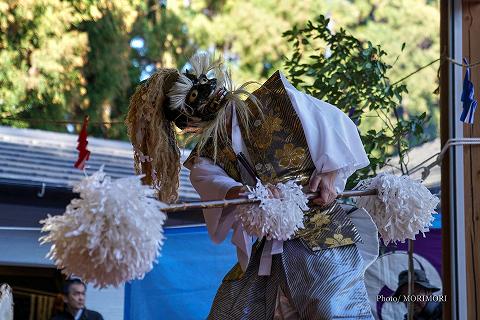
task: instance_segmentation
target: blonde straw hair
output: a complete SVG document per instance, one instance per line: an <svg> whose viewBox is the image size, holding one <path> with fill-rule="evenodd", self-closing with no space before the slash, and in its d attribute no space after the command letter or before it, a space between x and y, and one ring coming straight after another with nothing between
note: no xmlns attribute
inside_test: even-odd
<svg viewBox="0 0 480 320"><path fill-rule="evenodd" d="M128 114L125 121L130 139L134 150L134 162L136 173L145 175L142 182L150 185L157 190L159 200L169 203L176 201L178 197L180 162L180 154L175 135L174 124L166 119L164 113L166 106L167 93L180 76L176 69L160 69L143 84L139 86L130 101Z"/></svg>
<svg viewBox="0 0 480 320"><path fill-rule="evenodd" d="M246 90L246 87L252 84L258 84L252 81L244 83L236 89L231 78L230 70L223 71L223 79L225 87L228 90L222 106L219 110L214 120L205 123L199 132L199 139L196 148L197 153L200 154L202 150L210 139L212 139L213 149L213 159L215 163L216 161L218 142L225 143L229 141L227 129L232 116L233 107L235 107L235 111L237 115L240 126L245 129L246 137L248 139L250 134L249 129L249 122L253 110L250 110L246 101L242 100L242 97L249 98L259 115L263 120L263 114L260 101L252 94Z"/></svg>
<svg viewBox="0 0 480 320"><path fill-rule="evenodd" d="M143 182L156 189L159 200L169 203L176 201L178 197L180 162L180 154L175 134L174 123L166 119L164 112L168 102L176 109L182 110L186 94L188 93L189 83L184 80L176 69L160 69L144 83L139 86L131 98L128 113L125 121L130 139L134 150L134 162L136 173L144 175ZM210 70L214 72L220 89L224 86L227 92L214 120L202 123L196 123L196 128L191 128L200 137L196 148L199 153L209 140L212 139L214 150L213 160L216 161L218 142L228 142L227 125L231 118L231 113L234 106L241 126L246 129L247 139L249 134L248 129L249 119L252 111L241 97L248 97L262 116L258 100L246 90L247 83L235 89L229 72L222 69L221 64L221 59L213 60L205 52L192 57L191 64L196 74L207 74Z"/></svg>

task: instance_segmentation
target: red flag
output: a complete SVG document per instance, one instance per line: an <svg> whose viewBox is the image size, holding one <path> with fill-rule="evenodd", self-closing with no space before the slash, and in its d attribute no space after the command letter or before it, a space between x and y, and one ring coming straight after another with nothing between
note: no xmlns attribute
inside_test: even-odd
<svg viewBox="0 0 480 320"><path fill-rule="evenodd" d="M78 169L83 170L84 167L86 162L89 158L90 154L90 152L87 148L88 141L87 140L87 132L88 120L89 120L88 116L85 116L80 133L79 133L77 149L79 152L78 159L74 165L74 167Z"/></svg>

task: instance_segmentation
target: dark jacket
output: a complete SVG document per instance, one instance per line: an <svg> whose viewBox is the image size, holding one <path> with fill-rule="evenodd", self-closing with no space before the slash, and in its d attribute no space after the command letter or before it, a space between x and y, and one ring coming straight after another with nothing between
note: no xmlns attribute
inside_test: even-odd
<svg viewBox="0 0 480 320"><path fill-rule="evenodd" d="M95 311L86 309L83 309L82 316L81 314L80 320L103 320L103 318L101 314ZM73 320L75 319L73 315L66 311L64 311L54 316L51 320Z"/></svg>
<svg viewBox="0 0 480 320"><path fill-rule="evenodd" d="M413 319L416 320L438 320L442 319L442 307L441 303L432 301L429 301L424 308L420 313L414 315ZM407 314L406 316L405 314L404 319L408 319Z"/></svg>

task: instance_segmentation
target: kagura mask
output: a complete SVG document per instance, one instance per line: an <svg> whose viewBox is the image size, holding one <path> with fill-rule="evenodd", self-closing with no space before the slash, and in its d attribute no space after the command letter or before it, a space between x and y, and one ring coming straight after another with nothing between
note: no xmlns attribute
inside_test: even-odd
<svg viewBox="0 0 480 320"><path fill-rule="evenodd" d="M227 92L224 87L223 78L224 80L223 72L218 64L210 60L208 55L197 55L195 60L190 61L192 68L185 73L180 74L178 79L168 93L169 101L168 106L165 110L165 114L167 119L174 122L179 129L184 129L188 127L199 127L204 123L208 122L214 119L221 106Z"/></svg>

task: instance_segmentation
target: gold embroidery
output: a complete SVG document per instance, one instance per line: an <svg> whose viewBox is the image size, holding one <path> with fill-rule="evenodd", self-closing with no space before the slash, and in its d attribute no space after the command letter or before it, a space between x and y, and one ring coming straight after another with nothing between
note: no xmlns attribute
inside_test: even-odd
<svg viewBox="0 0 480 320"><path fill-rule="evenodd" d="M254 122L254 127L258 128L254 134L256 136L262 139L257 139L254 143L257 148L263 150L267 149L272 143L272 138L275 132L278 132L282 130L282 119L278 117L269 114L264 117L265 119L262 125L258 120Z"/></svg>
<svg viewBox="0 0 480 320"><path fill-rule="evenodd" d="M263 183L270 183L275 184L275 180L277 177L277 175L272 164L270 163L266 163L265 165L260 163L255 164L255 169L260 179Z"/></svg>
<svg viewBox="0 0 480 320"><path fill-rule="evenodd" d="M225 276L223 280L223 282L229 281L233 281L238 280L242 278L244 274L239 263L238 263L234 265L234 266Z"/></svg>
<svg viewBox="0 0 480 320"><path fill-rule="evenodd" d="M263 150L267 149L271 144L272 142L272 136L262 132L258 136L264 137L261 139L257 139L259 140L254 141L254 144L258 149Z"/></svg>
<svg viewBox="0 0 480 320"><path fill-rule="evenodd" d="M345 237L341 234L334 234L332 239L331 237L325 239L325 244L329 246L330 247L334 247L347 245L352 244L354 243L351 238L343 238Z"/></svg>
<svg viewBox="0 0 480 320"><path fill-rule="evenodd" d="M233 150L229 147L225 146L219 151L230 161L236 161L236 156Z"/></svg>
<svg viewBox="0 0 480 320"><path fill-rule="evenodd" d="M261 103L264 119L257 114L255 106L248 100L247 101L252 108L253 120L250 125L250 135L248 136L245 128L241 128L242 135L249 154L251 162L262 182L274 184L296 179L303 185L307 184L315 166L312 160L300 120L293 107L278 73L275 73L262 87L253 93ZM304 228L298 231L294 238L302 238L310 249L315 251L352 244L361 240L355 227L341 206L336 204L328 209L322 209L315 207L304 213ZM237 162L230 145L226 146L222 143L219 147L217 162L234 180L241 181ZM211 156L213 148L205 148L207 153ZM238 274L234 271L231 278L237 278Z"/></svg>
<svg viewBox="0 0 480 320"><path fill-rule="evenodd" d="M282 130L282 119L278 117L271 115L267 115L263 124L263 129L270 133L274 133Z"/></svg>
<svg viewBox="0 0 480 320"><path fill-rule="evenodd" d="M305 214L304 224L305 228L298 231L294 237L303 239L310 248L314 251L346 245L354 243L360 240L358 234L351 221L348 217L345 211L339 204L335 203L330 207L322 210L318 208L313 208ZM341 234L342 239L338 238Z"/></svg>
<svg viewBox="0 0 480 320"><path fill-rule="evenodd" d="M210 139L199 154L197 147L194 148L187 159L184 163L185 165L192 161L196 156L207 157L213 161L215 159L216 161L215 164L219 166L232 178L237 181L241 182L241 177L239 172L235 154L231 146L231 144L219 142L218 147L219 148L216 159L214 158L214 148L212 140Z"/></svg>
<svg viewBox="0 0 480 320"><path fill-rule="evenodd" d="M315 227L319 228L329 224L330 222L330 216L324 213L318 213L314 215L310 220L315 226Z"/></svg>
<svg viewBox="0 0 480 320"><path fill-rule="evenodd" d="M284 145L283 149L278 149L275 151L275 155L279 160L279 166L286 168L293 167L297 167L301 165L304 160L305 156L305 149L300 147L296 147L291 143L289 143Z"/></svg>

